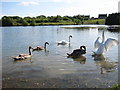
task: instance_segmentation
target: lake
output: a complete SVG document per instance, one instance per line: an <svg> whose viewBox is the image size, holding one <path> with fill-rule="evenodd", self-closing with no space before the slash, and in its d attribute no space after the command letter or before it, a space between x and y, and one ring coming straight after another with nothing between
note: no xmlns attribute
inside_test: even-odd
<svg viewBox="0 0 120 90"><path fill-rule="evenodd" d="M94 50L95 52L94 43L98 36L102 36L103 29L105 32L105 39L110 38L110 37L118 40L118 37L119 33L117 32L111 32L107 30L108 26L102 25L62 25L60 26L28 26L24 27L20 26L12 27L2 27L2 40L2 87L5 88L107 88L111 87L116 84L118 84L118 46L113 47L100 58L100 60L96 59L92 56ZM33 47L38 46L44 46L45 41L49 42L49 46L48 44L47 47L46 51L36 51L32 52L32 56L33 55L31 59L15 61L13 60L12 56L16 56L19 54L24 53L28 53L28 47L31 46ZM75 59L71 58L67 58L67 54L65 53L71 53L74 49L78 49L81 45L85 45L87 48L87 53L79 58ZM72 35L70 45L57 45L57 41L64 40L68 41L69 34L70 35ZM78 27L84 27L82 28L76 28Z"/></svg>

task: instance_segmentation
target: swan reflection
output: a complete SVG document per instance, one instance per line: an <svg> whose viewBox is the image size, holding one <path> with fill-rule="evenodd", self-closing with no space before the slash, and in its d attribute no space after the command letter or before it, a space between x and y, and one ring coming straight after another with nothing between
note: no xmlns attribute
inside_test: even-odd
<svg viewBox="0 0 120 90"><path fill-rule="evenodd" d="M67 56L67 58L71 58L75 61L80 62L80 64L85 64L86 60L86 57L82 56L73 57Z"/></svg>
<svg viewBox="0 0 120 90"><path fill-rule="evenodd" d="M33 63L32 58L27 59L19 60L14 60L13 64L14 62L14 64L18 62L22 62L29 61L31 63Z"/></svg>
<svg viewBox="0 0 120 90"><path fill-rule="evenodd" d="M75 58L72 59L75 61L80 62L80 64L85 64L86 60L86 57L82 56Z"/></svg>
<svg viewBox="0 0 120 90"><path fill-rule="evenodd" d="M118 63L119 62L110 62L108 58L106 58L101 54L102 55L98 55L94 56L94 60L96 65L100 68L100 73L103 74L107 72L114 72Z"/></svg>

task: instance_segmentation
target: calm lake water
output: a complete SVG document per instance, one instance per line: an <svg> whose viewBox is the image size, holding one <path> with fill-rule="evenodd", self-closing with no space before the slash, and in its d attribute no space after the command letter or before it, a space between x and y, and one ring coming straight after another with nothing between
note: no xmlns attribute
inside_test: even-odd
<svg viewBox="0 0 120 90"><path fill-rule="evenodd" d="M37 26L31 27L33 26L21 27L3 27L2 30L2 71L2 83L3 88L8 88L12 87L17 88L37 88L35 87L42 88L96 88L106 88L118 83L118 46L115 46L111 48L108 52L104 54L104 60L102 56L100 59L102 60L97 60L93 57L92 56L93 52L91 51L95 51L94 47L94 43L97 37L102 35L103 29L105 32L105 37L106 39L111 37L112 38L118 39L118 34L120 33L115 32L111 32L106 29L107 26L101 25L102 26L92 25L68 25L64 26ZM47 45L47 51L41 51L37 52L37 51L32 52L33 55L31 60L14 61L11 56L16 56L21 53L28 53L28 47L31 46L33 47L38 46L44 46L45 41L49 41L49 45ZM67 58L67 54L65 53L70 53L75 49L79 48L81 45L85 45L87 48L87 53L82 57L77 59ZM71 45L66 45L62 46L62 45L57 46L57 41L64 40L68 41L68 35L72 35L71 41ZM64 27L96 27L94 28L73 29L67 28L62 28Z"/></svg>

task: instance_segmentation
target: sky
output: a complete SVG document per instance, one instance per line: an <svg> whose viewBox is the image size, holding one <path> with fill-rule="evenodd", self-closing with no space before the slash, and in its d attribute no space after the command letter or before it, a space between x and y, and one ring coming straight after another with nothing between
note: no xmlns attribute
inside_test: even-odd
<svg viewBox="0 0 120 90"><path fill-rule="evenodd" d="M109 14L118 12L118 3L120 0L2 0L0 3L1 8L2 6L1 14L0 16L16 16L27 17L25 16L35 17L41 15L50 16L54 16L59 15L64 16L69 15L67 16L72 16L80 14L81 15L90 15L90 17L98 17L98 14Z"/></svg>

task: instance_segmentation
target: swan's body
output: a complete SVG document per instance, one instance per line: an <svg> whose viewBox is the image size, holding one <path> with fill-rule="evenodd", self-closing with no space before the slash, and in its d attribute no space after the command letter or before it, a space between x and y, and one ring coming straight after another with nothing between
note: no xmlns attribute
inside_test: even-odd
<svg viewBox="0 0 120 90"><path fill-rule="evenodd" d="M23 60L29 58L33 57L32 56L30 49L33 47L29 46L29 54L20 54L17 56L11 57L15 60Z"/></svg>
<svg viewBox="0 0 120 90"><path fill-rule="evenodd" d="M33 48L32 47L33 51L39 50L43 50L46 49L46 45L48 44L49 45L48 41L47 43L46 41L43 48L43 46L38 46Z"/></svg>
<svg viewBox="0 0 120 90"><path fill-rule="evenodd" d="M69 41L62 40L58 42L58 45L63 45L70 44L70 38L72 38L71 34L70 36L69 34Z"/></svg>
<svg viewBox="0 0 120 90"><path fill-rule="evenodd" d="M74 50L71 54L67 53L68 57L70 57L75 58L80 56L84 54L86 54L86 47L85 46L81 46L80 49L78 49Z"/></svg>
<svg viewBox="0 0 120 90"><path fill-rule="evenodd" d="M97 48L97 51L95 52L94 53L98 55L103 54L105 50L107 51L113 46L118 45L118 40L110 38L108 38L104 43L104 38L105 40L104 36L104 32L103 30L102 37L102 42L99 42L100 37L97 38L95 42L95 48Z"/></svg>
<svg viewBox="0 0 120 90"><path fill-rule="evenodd" d="M25 57L15 56L11 57L15 60L22 60L27 59Z"/></svg>

